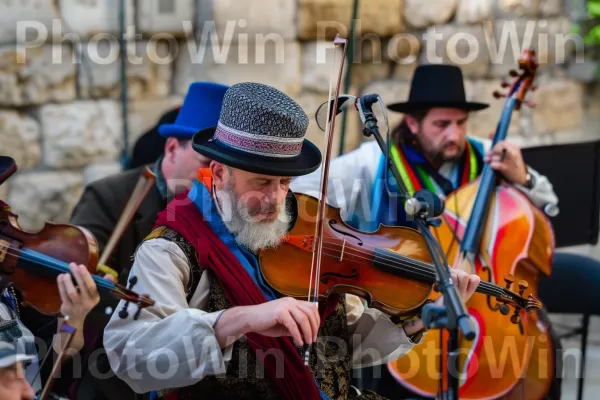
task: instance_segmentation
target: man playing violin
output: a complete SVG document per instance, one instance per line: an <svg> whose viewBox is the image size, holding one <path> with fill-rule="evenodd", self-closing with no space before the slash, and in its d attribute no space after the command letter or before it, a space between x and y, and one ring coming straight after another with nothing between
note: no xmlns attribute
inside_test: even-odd
<svg viewBox="0 0 600 400"><path fill-rule="evenodd" d="M467 101L461 69L455 66L435 64L419 66L415 71L408 101L387 105L391 111L404 113L404 118L391 134L392 147L398 149L397 155L391 157L399 172L405 186L412 194L421 189L427 189L443 198L478 177L482 170L483 163L487 163L507 181L520 190L535 206L541 208L557 206L558 200L548 179L527 165L518 146L507 141L501 141L492 148L490 140L478 140L467 135L469 113L485 109L488 104ZM361 230L376 231L380 225L415 227L413 220L406 216L402 198L399 194L391 170L387 175L389 186L385 182L386 157L375 140L363 144L357 149L334 159L330 165L328 203L340 209L347 223ZM321 175L318 171L295 179L290 185L294 192L318 195ZM398 393L398 385L393 390Z"/></svg>
<svg viewBox="0 0 600 400"><path fill-rule="evenodd" d="M132 270L138 280L136 288L156 300L155 307L143 309L137 321L126 321L113 317L105 329L104 342L113 370L137 392L154 391L157 396L169 399L222 398L274 399L381 398L372 392L360 393L349 385L351 368L381 363L401 357L420 341L421 321L411 326L396 325L382 312L364 307L360 299L353 295L335 296L318 304L279 295L262 277L258 256L262 250L277 248L298 217L298 206L289 187L292 178L315 171L321 162L321 153L305 136L309 121L304 111L289 97L270 86L254 83L235 84L226 92L217 126L198 132L193 139L193 149L212 160L208 168L200 171L190 191L171 202L159 216L155 229L138 248ZM463 299L469 299L479 282L479 277L455 270L453 278ZM312 347L307 368L302 360L306 344ZM285 259L281 265L281 274L286 274Z"/></svg>

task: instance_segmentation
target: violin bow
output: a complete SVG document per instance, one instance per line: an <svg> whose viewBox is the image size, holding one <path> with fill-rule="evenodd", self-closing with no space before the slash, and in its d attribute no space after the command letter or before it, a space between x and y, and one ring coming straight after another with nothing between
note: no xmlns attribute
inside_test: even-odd
<svg viewBox="0 0 600 400"><path fill-rule="evenodd" d="M65 316L65 319L64 319L59 332L67 332L68 334L66 342L62 348L54 364L50 375L40 395L35 397L35 400L46 400L61 365L64 358L65 354L71 343L77 330L68 323L68 316Z"/></svg>
<svg viewBox="0 0 600 400"><path fill-rule="evenodd" d="M110 256L131 220L143 201L146 197L153 186L157 176L146 166L139 178L135 188L124 209L102 253L98 262L96 272L109 273L118 281L118 276L114 276L113 271L108 268L105 264Z"/></svg>
<svg viewBox="0 0 600 400"><path fill-rule="evenodd" d="M317 306L319 298L319 280L321 264L323 235L326 204L326 197L328 185L329 166L331 157L331 149L333 141L333 135L335 128L335 119L339 96L341 83L346 57L347 39L341 38L337 33L334 42L334 62L332 65L332 72L330 76L328 102L332 100L332 86L335 62L336 47L342 46L342 54L335 91L333 106L328 108L327 113L327 121L325 133L326 149L321 171L320 199L318 205L315 233L314 237L315 241L314 245L308 295L308 302L314 302ZM309 345L305 353L304 363L308 367L311 346Z"/></svg>

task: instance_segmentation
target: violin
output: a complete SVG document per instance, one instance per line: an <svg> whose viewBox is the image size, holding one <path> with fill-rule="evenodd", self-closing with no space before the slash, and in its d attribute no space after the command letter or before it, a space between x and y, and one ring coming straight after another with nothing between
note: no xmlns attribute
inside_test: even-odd
<svg viewBox="0 0 600 400"><path fill-rule="evenodd" d="M60 316L61 300L56 278L59 274L70 273L69 262L86 265L91 274L95 272L98 259L98 245L93 235L83 227L65 224L46 223L40 231L33 233L24 231L18 224L16 215L4 207L0 212L0 279L7 281L22 292L24 304L33 308L44 315ZM123 319L127 317L127 304L132 303L138 306L137 317L142 309L154 305L154 301L147 296L135 293L132 289L137 280L132 276L129 288L102 278L96 275L91 275L99 291L109 293L115 298L127 301L120 313Z"/></svg>
<svg viewBox="0 0 600 400"><path fill-rule="evenodd" d="M362 232L344 223L338 208L327 205L325 209L324 228L322 243L322 258L318 277L319 287L318 297L323 300L335 293L356 295L366 300L369 306L396 317L413 317L432 295L436 278L436 272L423 237L416 229L396 226L381 226L375 232ZM298 204L298 216L289 234L277 248L259 251L258 257L263 277L268 284L282 294L300 299L307 295L311 278L311 265L316 243L314 236L316 218L319 201L314 197L300 193L295 193ZM525 297L526 283L521 281L518 293L490 282L482 281L475 291L494 298L504 306L504 313L509 313L509 306L514 306L514 316L521 310L530 312L541 308L541 302L531 295ZM285 260L285 274L281 274L281 260Z"/></svg>
<svg viewBox="0 0 600 400"><path fill-rule="evenodd" d="M543 277L550 275L554 242L552 226L544 212L530 202L518 189L502 180L489 164L484 164L481 176L451 193L445 201L446 208L440 218L441 226L431 228L450 265L461 266L468 272L478 274L485 286L503 281L507 290L518 285L519 293L528 286L531 298L536 297L538 281ZM459 366L461 373L459 395L461 399L498 399L507 397L528 400L540 400L546 398L555 373L556 353L552 343L549 321L544 319L538 306L525 315L517 308L507 324L505 303L498 302L494 295L483 296L473 295L465 305L478 329L474 341L458 340ZM424 396L434 397L440 387L444 392L449 384L446 379L447 335L429 334L424 335L423 343L414 349L410 357L404 357L387 364L391 373L401 385ZM514 83L503 82L501 87L508 88L508 94L494 93L495 98L506 97L502 114L495 133L492 146L506 139L513 110L519 110L523 105L534 106L524 98L526 94L532 88L538 66L534 51L525 50L519 60L520 72L511 71ZM431 362L431 350L442 356L440 376L423 371L413 373L415 365ZM507 350L511 355L506 359Z"/></svg>

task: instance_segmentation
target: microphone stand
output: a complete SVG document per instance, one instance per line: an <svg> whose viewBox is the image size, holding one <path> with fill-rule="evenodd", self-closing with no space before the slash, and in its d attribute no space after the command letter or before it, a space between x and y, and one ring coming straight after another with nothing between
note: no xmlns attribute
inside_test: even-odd
<svg viewBox="0 0 600 400"><path fill-rule="evenodd" d="M441 220L429 217L427 207L414 215L416 224L424 239L436 270L436 287L443 294L444 306L438 306L431 303L423 306L421 318L427 329L445 329L449 332L447 377L448 387L447 394L440 393L444 400L458 400L459 387L458 370L458 357L459 329L467 340L473 340L475 336L467 310L454 285L451 280L450 271L441 248L429 230L429 226L440 226ZM409 200L410 196L396 167L389 159L386 145L379 131L376 119L369 104L374 104L374 94L357 99L359 111L363 125L363 134L367 137L374 136L381 150L386 156L386 168L390 168L394 176L402 198Z"/></svg>

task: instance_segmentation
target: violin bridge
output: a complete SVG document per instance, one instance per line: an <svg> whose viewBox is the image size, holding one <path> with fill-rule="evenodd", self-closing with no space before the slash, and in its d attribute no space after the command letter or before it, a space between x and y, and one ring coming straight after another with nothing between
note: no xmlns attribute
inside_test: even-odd
<svg viewBox="0 0 600 400"><path fill-rule="evenodd" d="M340 262L344 261L343 260L344 253L346 240L346 236L344 236L344 237L340 254L339 261Z"/></svg>

